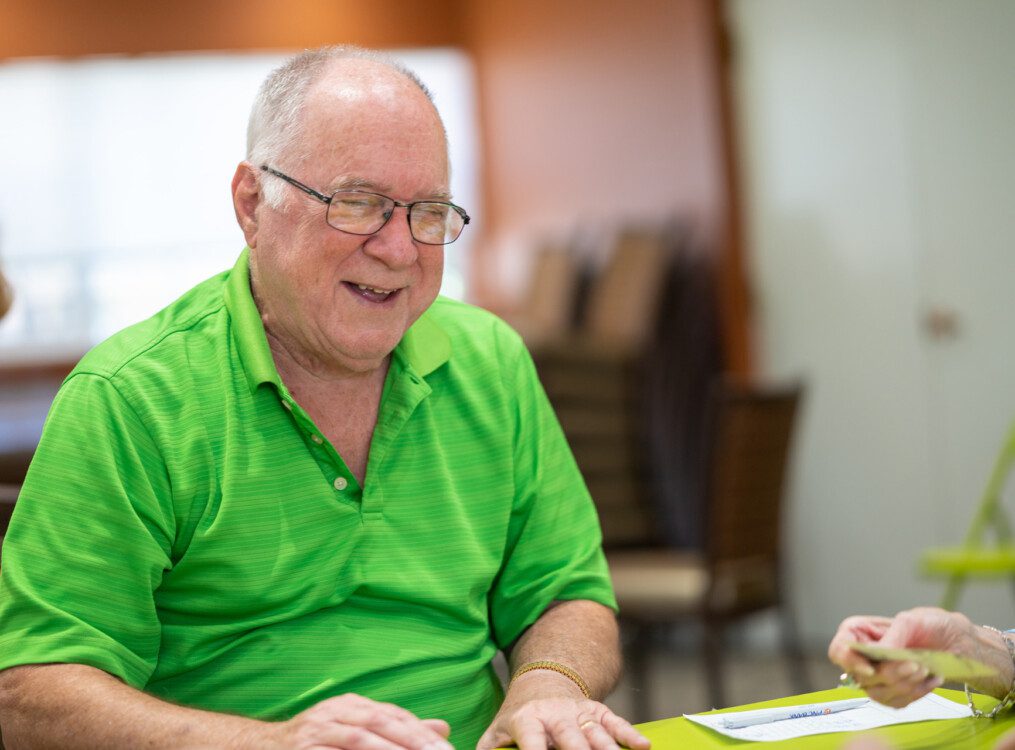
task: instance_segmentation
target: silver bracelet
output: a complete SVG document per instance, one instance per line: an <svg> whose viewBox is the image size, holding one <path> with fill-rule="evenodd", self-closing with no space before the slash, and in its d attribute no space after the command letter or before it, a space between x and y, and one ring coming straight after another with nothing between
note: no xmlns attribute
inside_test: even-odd
<svg viewBox="0 0 1015 750"><path fill-rule="evenodd" d="M975 707L970 689L966 683L964 686L967 701L973 717L992 719L996 717L999 712L1015 704L1015 676L1013 676L1013 682L1008 692L992 710L989 714L985 714ZM984 625L983 627L998 634L1007 647L1013 666L1013 675L1015 675L1015 643L1009 638L1007 634L989 625Z"/></svg>

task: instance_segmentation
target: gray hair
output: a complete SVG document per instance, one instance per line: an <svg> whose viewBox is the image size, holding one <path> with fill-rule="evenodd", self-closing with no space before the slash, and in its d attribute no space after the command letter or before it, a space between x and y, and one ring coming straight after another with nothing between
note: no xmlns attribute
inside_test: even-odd
<svg viewBox="0 0 1015 750"><path fill-rule="evenodd" d="M292 57L270 73L261 85L251 110L247 131L247 160L258 170L262 164L277 164L282 154L293 147L303 134L299 124L307 92L333 62L342 59L360 59L381 63L401 74L414 83L433 103L433 95L417 75L398 60L383 53L350 45L337 45L306 50ZM283 186L281 180L262 181L262 193L267 203L275 207L280 206L283 200Z"/></svg>

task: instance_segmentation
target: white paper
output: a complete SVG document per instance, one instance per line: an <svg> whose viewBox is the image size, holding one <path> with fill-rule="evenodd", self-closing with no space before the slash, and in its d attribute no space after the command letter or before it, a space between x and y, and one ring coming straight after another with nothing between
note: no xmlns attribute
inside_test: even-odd
<svg viewBox="0 0 1015 750"><path fill-rule="evenodd" d="M731 714L683 715L686 719L735 739L753 741L775 741L817 734L866 730L890 725L931 720L963 718L971 716L968 706L956 703L931 693L901 709L894 709L872 701L862 707L821 716L782 720L736 729L726 729L725 720ZM766 709L759 709L750 713L759 713ZM772 711L785 710L781 708Z"/></svg>

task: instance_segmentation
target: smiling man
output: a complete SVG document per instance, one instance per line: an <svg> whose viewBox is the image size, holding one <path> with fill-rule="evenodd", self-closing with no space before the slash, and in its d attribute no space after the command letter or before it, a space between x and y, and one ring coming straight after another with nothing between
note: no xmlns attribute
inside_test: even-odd
<svg viewBox="0 0 1015 750"><path fill-rule="evenodd" d="M5 541L0 588L0 720L6 747L227 748L487 748L515 742L525 749L647 747L647 741L598 701L612 688L619 670L618 636L595 511L519 337L491 314L439 297L444 245L456 239L470 219L450 198L446 132L422 83L387 59L354 48L326 48L297 55L265 80L251 114L247 157L231 183L236 215L248 245L232 269L199 285L162 312L101 344L81 361L58 394ZM505 694L490 664L499 649L507 653L515 675Z"/></svg>

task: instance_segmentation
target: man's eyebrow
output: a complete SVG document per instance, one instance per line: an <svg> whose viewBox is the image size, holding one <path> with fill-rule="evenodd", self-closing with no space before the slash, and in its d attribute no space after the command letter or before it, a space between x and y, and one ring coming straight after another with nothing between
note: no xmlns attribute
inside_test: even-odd
<svg viewBox="0 0 1015 750"><path fill-rule="evenodd" d="M391 189L389 185L377 183L367 179L353 176L340 176L333 181L329 186L329 190L341 190L356 189L367 190L384 194Z"/></svg>
<svg viewBox="0 0 1015 750"><path fill-rule="evenodd" d="M329 185L328 191L332 192L344 190L362 190L389 196L393 189L390 185L378 183L365 178L350 176L339 176ZM451 193L446 189L441 188L427 194L416 200L434 200L451 202Z"/></svg>

